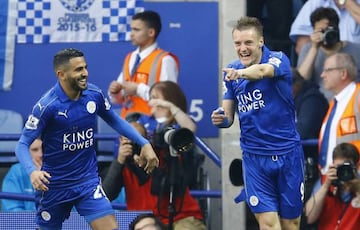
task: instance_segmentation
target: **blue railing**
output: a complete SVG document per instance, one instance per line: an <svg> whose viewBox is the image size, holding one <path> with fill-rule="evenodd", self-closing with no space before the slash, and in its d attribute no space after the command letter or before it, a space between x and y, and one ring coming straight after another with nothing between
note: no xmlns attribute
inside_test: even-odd
<svg viewBox="0 0 360 230"><path fill-rule="evenodd" d="M221 160L219 156L213 151L212 151L210 147L198 137L195 137L195 144L219 167L221 167ZM35 197L32 195L19 194L19 193L0 192L0 199L11 199L27 201L34 201ZM221 191L217 190L191 190L190 193L195 197L199 198L203 197L216 198L221 198ZM114 134L95 134L95 139L100 140L109 140L116 141L119 135ZM20 139L20 134L0 134L0 141L12 141ZM121 210L126 210L126 204L118 203L113 203L113 208ZM9 157L15 157L15 153L14 156ZM1 152L0 155L1 158Z"/></svg>
<svg viewBox="0 0 360 230"><path fill-rule="evenodd" d="M35 201L35 199L34 195L31 195L19 193L1 192L0 193L0 199L9 199L25 201ZM191 190L190 192L192 196L199 198L205 197L206 198L217 198L221 197L221 191L209 190L208 191L204 190ZM119 210L126 210L126 204L124 203L119 203L113 202L115 203L112 203L113 208Z"/></svg>
<svg viewBox="0 0 360 230"><path fill-rule="evenodd" d="M204 142L198 137L195 137L195 144L219 167L221 167L221 160L219 156ZM222 194L220 190L192 190L191 193L194 197L199 197L220 198ZM34 201L34 196L15 193L0 192L0 199L12 199L28 201ZM95 139L102 140L111 140L115 141L119 136L115 134L95 134ZM19 134L0 134L0 141L18 140L20 136ZM302 143L305 147L306 146L318 145L318 139L310 139L308 140L303 140ZM113 203L113 208L122 210L126 209L126 205L119 203Z"/></svg>
<svg viewBox="0 0 360 230"><path fill-rule="evenodd" d="M302 145L305 146L314 146L318 145L318 139L309 139L307 140L302 140Z"/></svg>

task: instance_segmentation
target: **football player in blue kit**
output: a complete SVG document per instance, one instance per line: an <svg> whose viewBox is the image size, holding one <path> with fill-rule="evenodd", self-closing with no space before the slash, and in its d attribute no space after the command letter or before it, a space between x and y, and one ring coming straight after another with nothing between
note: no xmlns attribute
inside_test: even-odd
<svg viewBox="0 0 360 230"><path fill-rule="evenodd" d="M221 128L228 128L233 124L234 114L237 109L241 131L240 143L243 154L244 189L235 200L237 202L245 200L258 221L260 229L298 229L300 218L303 208L304 184L304 160L302 147L295 123L295 108L293 103L291 66L288 57L282 52L270 51L264 44L263 29L258 19L250 17L242 17L237 23L232 31L233 43L239 59L231 63L224 70L222 106L212 112L211 117L213 124Z"/></svg>
<svg viewBox="0 0 360 230"><path fill-rule="evenodd" d="M118 132L142 146L141 153L136 162L149 173L158 165L159 161L150 143L139 134L134 128L111 109L111 104L98 87L88 82L88 71L83 52L72 48L59 51L54 57L53 65L58 81L35 105L26 123L15 151L17 157L29 175L33 186L37 191L35 196L37 209L36 222L42 230L51 229L61 229L63 221L68 218L73 207L75 207L79 214L84 217L92 229L102 230L119 229L115 218L114 211L102 188L98 172L94 138L97 114ZM41 170L37 170L31 159L29 151L29 146L37 137L41 137L43 144L43 162Z"/></svg>

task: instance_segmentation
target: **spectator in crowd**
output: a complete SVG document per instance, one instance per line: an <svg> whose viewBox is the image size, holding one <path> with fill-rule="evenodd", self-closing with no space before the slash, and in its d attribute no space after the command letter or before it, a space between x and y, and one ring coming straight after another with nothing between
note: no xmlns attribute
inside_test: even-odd
<svg viewBox="0 0 360 230"><path fill-rule="evenodd" d="M310 81L305 80L294 67L293 70L293 90L295 107L296 115L296 126L302 140L314 139L318 138L322 122L326 114L328 107L328 102L324 96L319 90L319 86ZM306 175L308 179L315 180L317 179L317 173L318 146L303 146L306 161L305 165L311 168L306 167L308 170Z"/></svg>
<svg viewBox="0 0 360 230"><path fill-rule="evenodd" d="M351 230L360 229L360 180L357 167L359 160L359 153L356 147L349 143L340 143L334 148L332 156L333 161L330 165L325 177L324 180L318 182L310 199L306 203L305 207L307 219L309 223L319 222L318 227L319 230L337 229L346 229Z"/></svg>
<svg viewBox="0 0 360 230"><path fill-rule="evenodd" d="M262 25L257 18L245 17L238 20L232 32L233 42L238 58L224 69L223 96L222 107L213 111L211 115L212 123L221 128L229 128L234 122L235 109L238 115L241 131L240 145L243 151L243 167L245 187L235 201L241 201L245 200L257 219L261 229L298 229L303 208L303 198L304 194L302 189L304 185L303 169L304 159L300 137L296 129L295 118L295 111L292 90L292 78L290 62L287 56L282 52L270 51L264 44Z"/></svg>
<svg viewBox="0 0 360 230"><path fill-rule="evenodd" d="M302 140L317 139L320 131L321 125L328 108L328 101L319 90L319 86L312 82L304 79L294 67L293 70L293 89L296 117L296 126ZM304 201L307 201L315 183L319 177L318 164L318 147L315 145L303 145L305 160L305 196ZM315 229L316 226L310 225L306 223L306 216L303 215L301 219L301 224L300 229L308 230Z"/></svg>
<svg viewBox="0 0 360 230"><path fill-rule="evenodd" d="M246 0L246 15L251 17L255 17L259 19L264 26L264 36L270 49L275 50L280 50L284 52L290 57L291 51L291 40L289 39L289 35L291 24L293 20L293 1L291 0L286 1L280 0Z"/></svg>
<svg viewBox="0 0 360 230"><path fill-rule="evenodd" d="M42 229L61 229L64 221L69 217L71 209L75 207L77 211L89 224L93 230L112 230L118 228L113 209L101 186L97 165L94 141L94 130L98 115L119 133L128 137L143 147L137 162L149 173L158 165L159 161L150 143L144 138L130 125L113 111L109 102L100 89L87 81L88 77L87 63L82 52L71 47L57 52L53 60L53 68L57 78L57 82L34 106L31 114L26 122L15 150L16 156L30 177L31 183L36 190L35 198L36 202L36 212L35 222ZM41 169L37 168L33 162L29 150L30 145L37 137L41 137L43 144L43 160Z"/></svg>
<svg viewBox="0 0 360 230"><path fill-rule="evenodd" d="M333 96L331 92L324 89L322 80L320 76L326 57L337 52L350 53L355 59L356 63L360 63L360 44L353 43L351 42L341 41L339 37L339 18L335 10L331 8L320 7L313 11L310 17L312 28L313 26L313 32L310 37L311 41L304 45L299 55L297 67L299 72L305 79L314 81L320 85L320 89L329 101Z"/></svg>
<svg viewBox="0 0 360 230"><path fill-rule="evenodd" d="M328 170L333 158L332 156L334 147L341 143L346 142L353 143L360 151L360 129L359 125L360 116L359 110L360 106L359 102L360 90L360 84L356 83L357 75L357 67L354 59L351 55L344 53L335 53L327 58L324 64L323 71L321 75L324 83L324 88L334 93L334 98L330 101L328 110L323 122L319 136L319 149L320 153L319 158L319 166L322 175L325 175Z"/></svg>
<svg viewBox="0 0 360 230"><path fill-rule="evenodd" d="M150 87L156 82L161 81L170 81L177 82L179 70L179 65L177 57L172 53L162 50L157 43L157 38L161 30L161 19L159 13L152 11L145 11L136 14L132 17L131 28L131 40L133 45L137 46L136 50L128 54L125 58L122 71L116 80L111 82L109 88L110 97L113 103L121 104L122 108L121 113L122 117L125 117L127 113L134 112L139 112L150 115L150 107L148 106L149 92Z"/></svg>
<svg viewBox="0 0 360 230"><path fill-rule="evenodd" d="M155 216L151 213L147 213L145 214L141 214L136 217L130 224L129 226L129 230L167 230L166 226Z"/></svg>
<svg viewBox="0 0 360 230"><path fill-rule="evenodd" d="M195 199L190 195L188 183L192 176L191 172L194 171L191 161L192 151L184 153L179 156L174 155L164 141L165 131L168 127L173 127L177 130L185 128L191 133L196 131L196 125L187 114L186 98L179 86L175 83L170 81L156 82L150 89L150 96L151 116L140 114L133 115L128 115L128 121L137 128L142 135L147 136L153 145L160 161L159 169L158 167L150 177L145 174L134 165L133 157L137 157L137 148L130 141L121 136L118 157L111 164L108 173L103 182L103 189L111 201L124 185L125 186L127 207L128 210L151 210L164 224L171 225L171 217L173 217L173 230L188 229L197 230L206 229L203 220L203 216L199 205ZM170 184L173 179L171 176L174 170L176 174L175 178L174 209L175 213L169 213Z"/></svg>
<svg viewBox="0 0 360 230"><path fill-rule="evenodd" d="M296 115L296 126L302 140L313 139L318 138L319 133L323 119L327 111L328 107L328 102L324 96L319 90L319 86L313 82L305 80L299 73L296 68L292 68L292 72L293 78L292 77L293 86L292 84L294 99ZM318 157L312 153L308 152L310 153L309 157Z"/></svg>
<svg viewBox="0 0 360 230"><path fill-rule="evenodd" d="M355 43L360 43L360 17L358 12L360 11L360 0L307 0L297 15L295 19L292 24L290 32L290 39L296 44L295 50L298 55L302 48L305 43L310 42L310 37L313 32L310 20L310 14L316 9L320 7L328 7L332 8L336 11L339 16L340 20L339 24L340 32L340 41L347 41Z"/></svg>
<svg viewBox="0 0 360 230"><path fill-rule="evenodd" d="M15 163L17 164L12 165L7 173L4 178L2 184L2 192L20 193L30 195L35 195L35 190L34 190L29 177L24 168L20 163ZM2 199L1 207L3 211L35 211L35 203L32 201L12 200L6 199ZM29 150L34 164L39 171L42 164L42 154L43 156L42 147L42 141L39 139L35 139L31 145Z"/></svg>

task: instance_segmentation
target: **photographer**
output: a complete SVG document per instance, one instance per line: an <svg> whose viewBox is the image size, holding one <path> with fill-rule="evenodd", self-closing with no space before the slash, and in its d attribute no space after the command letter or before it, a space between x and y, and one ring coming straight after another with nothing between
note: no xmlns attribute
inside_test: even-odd
<svg viewBox="0 0 360 230"><path fill-rule="evenodd" d="M312 197L306 202L305 209L308 223L313 223L318 221L318 230L327 229L360 229L360 179L357 169L357 165L359 161L359 153L356 147L349 143L341 143L336 146L333 152L333 163L322 180L321 186L319 182L314 188Z"/></svg>
<svg viewBox="0 0 360 230"><path fill-rule="evenodd" d="M192 156L191 151L177 154L172 153L169 146L165 141L165 135L169 131L183 130L184 129L191 133L195 131L196 125L186 113L187 106L185 97L179 86L175 83L168 81L155 83L150 90L150 96L151 116L140 114L127 115L127 120L144 136L148 137L154 148L160 162L157 170L150 175L144 174L136 164L137 158L137 146L133 144L125 137L121 137L119 150L117 159L113 161L105 178L103 184L105 192L110 200L115 198L123 186L125 187L127 207L128 210L152 210L155 216L159 218L163 223L173 226L174 230L188 229L203 230L206 228L203 222L203 216L200 207L195 199L190 195L189 188L191 173L194 170L191 159ZM174 188L174 199L173 206L170 206L170 188ZM175 177L171 179L170 173L175 173ZM172 184L171 181L176 183Z"/></svg>
<svg viewBox="0 0 360 230"><path fill-rule="evenodd" d="M350 54L354 57L357 64L360 65L360 44L340 40L339 33L340 35L339 26L339 17L337 13L333 8L327 7L320 7L313 11L310 17L311 24L313 28L313 32L310 37L310 42L305 44L301 50L298 57L297 68L300 74L307 80L311 80L317 83L320 87L320 89L328 100L332 97L332 93L323 87L323 81L321 77L322 69L325 59L332 54L341 52Z"/></svg>

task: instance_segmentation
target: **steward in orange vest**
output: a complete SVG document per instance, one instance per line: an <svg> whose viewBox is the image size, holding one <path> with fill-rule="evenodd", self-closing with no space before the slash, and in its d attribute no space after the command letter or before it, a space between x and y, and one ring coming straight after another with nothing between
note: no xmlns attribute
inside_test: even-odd
<svg viewBox="0 0 360 230"><path fill-rule="evenodd" d="M154 11L147 10L142 12L137 13L132 17L130 38L133 45L137 47L135 51L129 53L126 57L123 64L123 69L117 80L110 83L109 90L109 95L113 103L120 103L122 107L121 115L124 119L128 113L139 112L150 116L150 109L147 103L149 97L148 93L151 86L155 83L161 81L172 81L177 83L179 68L178 58L173 54L165 51L159 48L156 41L162 27L160 15Z"/></svg>
<svg viewBox="0 0 360 230"><path fill-rule="evenodd" d="M348 103L343 112L339 121L336 126L336 141L335 146L341 143L347 142L354 144L360 153L360 93L360 83L356 83L356 88ZM327 121L330 113L334 105L334 101L330 101L328 111L324 119L322 127L325 127ZM323 132L320 132L319 137L319 150L321 149L321 145L323 136ZM360 166L358 163L358 167L360 170ZM319 164L320 169L321 171L321 167Z"/></svg>
<svg viewBox="0 0 360 230"><path fill-rule="evenodd" d="M164 50L157 48L141 62L131 77L130 73L129 64L131 53L128 54L125 59L122 72L125 81L129 81L137 83L137 84L142 83L151 86L155 83L160 81L160 77L161 71L162 60L165 56L170 55L174 58L178 67L179 65L178 58L173 54ZM147 101L140 97L135 95L131 96L128 96L124 99L123 106L121 111L121 115L124 119L127 113L138 112L150 115L150 108Z"/></svg>

